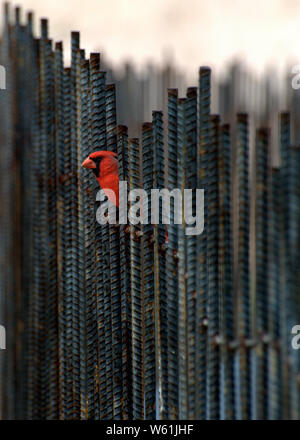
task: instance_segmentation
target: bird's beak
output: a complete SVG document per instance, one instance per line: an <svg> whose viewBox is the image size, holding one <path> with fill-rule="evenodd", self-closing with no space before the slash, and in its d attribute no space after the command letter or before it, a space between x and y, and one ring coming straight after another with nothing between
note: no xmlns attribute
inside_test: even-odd
<svg viewBox="0 0 300 440"><path fill-rule="evenodd" d="M96 168L96 166L95 162L88 157L84 161L81 165L81 166L85 168L89 168L91 169Z"/></svg>

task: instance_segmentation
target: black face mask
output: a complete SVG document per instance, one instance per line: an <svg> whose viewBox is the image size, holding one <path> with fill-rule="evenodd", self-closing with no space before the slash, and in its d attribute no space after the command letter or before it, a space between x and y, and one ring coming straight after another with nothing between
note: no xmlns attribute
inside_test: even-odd
<svg viewBox="0 0 300 440"><path fill-rule="evenodd" d="M100 157L92 158L92 159L96 166L97 167L92 169L96 177L99 177L100 173L100 164L103 158L104 157L98 156Z"/></svg>

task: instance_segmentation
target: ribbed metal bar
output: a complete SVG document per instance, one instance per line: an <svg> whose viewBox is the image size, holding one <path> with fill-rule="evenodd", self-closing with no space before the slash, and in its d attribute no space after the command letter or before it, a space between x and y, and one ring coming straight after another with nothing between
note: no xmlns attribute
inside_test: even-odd
<svg viewBox="0 0 300 440"><path fill-rule="evenodd" d="M83 50L77 49L75 53L75 79L76 101L76 128L77 148L74 167L77 178L77 187L78 197L77 201L78 217L77 247L78 287L79 292L76 307L77 307L76 326L77 330L76 335L77 339L76 342L78 350L76 357L76 383L76 389L77 409L79 413L78 417L85 418L86 400L86 386L87 382L86 371L86 352L85 348L86 342L85 326L86 320L86 305L85 262L85 206L86 208L84 189L84 179L86 174L81 166L81 164L86 157L87 141L87 121L82 119L87 116L87 90L85 62L85 54Z"/></svg>
<svg viewBox="0 0 300 440"><path fill-rule="evenodd" d="M155 296L155 322L156 326L155 335L157 353L156 360L156 381L158 389L157 392L157 417L164 420L167 416L167 348L168 344L167 335L167 307L166 284L166 261L165 257L166 239L166 226L162 223L163 219L162 204L159 200L158 213L160 219L158 225L154 225L154 274ZM164 175L164 160L163 119L162 112L156 111L152 113L152 132L153 154L153 187L160 190L165 188Z"/></svg>
<svg viewBox="0 0 300 440"><path fill-rule="evenodd" d="M156 358L155 335L155 309L154 286L154 245L153 243L154 229L152 224L143 224L143 259L142 274L144 301L143 305L144 327L143 337L144 341L144 404L145 412L144 417L148 420L152 420L156 419ZM142 129L142 147L143 169L143 186L149 197L151 188L153 188L153 156L152 133L152 123L144 123Z"/></svg>
<svg viewBox="0 0 300 440"><path fill-rule="evenodd" d="M32 174L31 147L33 122L31 117L34 111L33 100L30 99L31 93L34 93L35 84L31 79L32 71L34 77L36 66L36 62L32 48L31 18L29 15L25 26L21 26L20 41L18 41L19 53L19 76L17 89L19 104L18 117L22 122L22 128L19 132L19 136L23 137L23 148L18 150L17 156L19 159L19 176L21 200L22 199L21 210L18 220L20 227L20 240L22 244L21 259L21 279L20 287L21 297L19 300L19 310L20 318L24 323L24 327L19 336L21 342L21 346L17 369L18 370L17 389L16 414L17 418L24 418L27 413L27 402L28 382L27 384L28 359L27 354L29 350L28 342L29 315L29 311L31 272L31 267L32 261L27 257L32 255L32 216L27 214L32 212ZM20 183L23 181L27 182L26 187ZM19 203L16 196L16 203ZM26 234L21 233L26 230ZM23 68L20 66L23 62Z"/></svg>
<svg viewBox="0 0 300 440"><path fill-rule="evenodd" d="M283 201L285 209L284 221L285 231L285 238L288 242L286 246L289 244L289 232L290 234L289 225L289 209L290 187L289 175L290 165L290 158L291 136L291 118L288 112L281 113L279 118L280 130L280 144L281 166L282 172L283 184L286 189L285 193L285 197Z"/></svg>
<svg viewBox="0 0 300 440"><path fill-rule="evenodd" d="M86 376L87 374L86 415L86 419L94 419L98 417L99 413L99 385L101 388L101 381L105 380L105 372L103 373L103 362L98 364L98 338L101 337L101 341L104 342L103 330L103 319L101 320L102 315L97 315L97 276L102 275L96 273L100 266L95 257L97 250L101 248L101 243L95 239L95 231L96 227L95 216L95 192L98 190L97 183L92 173L85 173L84 180L85 210L85 277L86 299ZM93 92L91 82L91 66L89 61L85 61L82 66L84 71L82 90L86 90L86 104L82 103L84 113L82 117L83 146L86 158L93 149L92 114L92 106ZM104 373L104 380L100 375Z"/></svg>
<svg viewBox="0 0 300 440"><path fill-rule="evenodd" d="M130 236L126 218L126 222L120 222L120 251L120 273L121 295L121 310L122 332L122 419L129 420L132 416L132 388L130 385L132 381L132 336L131 317L132 313L131 296L131 277L130 254ZM118 126L117 133L118 156L119 166L119 180L123 182L128 182L129 178L129 162L128 139L128 131L126 126ZM120 203L124 202L120 196ZM127 199L125 207L127 208Z"/></svg>
<svg viewBox="0 0 300 440"><path fill-rule="evenodd" d="M236 164L237 186L238 234L237 257L237 291L235 297L235 336L236 340L241 339L243 343L235 355L237 368L235 370L235 387L236 391L235 410L235 418L249 419L251 416L251 389L250 354L249 347L246 346L245 341L251 341L250 295L249 266L249 239L250 208L249 203L248 160L249 154L248 147L248 118L246 114L238 114L237 118L236 137Z"/></svg>
<svg viewBox="0 0 300 440"><path fill-rule="evenodd" d="M96 283L97 301L97 317L98 339L97 343L98 361L95 365L95 376L96 384L99 390L99 407L96 418L107 418L107 403L110 398L110 406L112 402L112 388L108 392L107 385L108 381L112 387L111 380L111 327L108 317L110 313L110 296L109 273L109 236L108 227L103 225L95 224L95 253L96 269L94 282ZM100 71L100 55L96 53L92 53L90 61L91 66L91 144L94 151L106 149L106 121L105 98L105 76ZM97 190L98 191L100 187L96 186Z"/></svg>
<svg viewBox="0 0 300 440"><path fill-rule="evenodd" d="M80 37L78 32L72 32L71 35L71 126L71 152L70 175L70 190L71 194L70 207L72 213L71 224L70 239L72 243L70 247L70 265L68 269L70 272L70 287L72 291L72 355L72 375L73 389L72 418L78 418L80 415L80 344L79 339L80 317L80 293L82 289L80 274L80 258L78 218L79 209L78 200L79 195L78 192L78 150L80 146L80 87L79 74L80 64L79 41Z"/></svg>
<svg viewBox="0 0 300 440"><path fill-rule="evenodd" d="M290 310L291 318L291 327L298 324L300 313L300 305L299 294L300 290L299 286L300 274L299 276L300 246L300 146L292 146L290 153L290 188L291 188L289 204L290 236L290 290L292 310ZM298 420L300 412L300 385L299 381L300 363L299 356L296 350L290 349L291 368L290 389L291 415L291 419Z"/></svg>
<svg viewBox="0 0 300 440"><path fill-rule="evenodd" d="M106 383L104 392L102 394L100 388L100 412L103 404L104 415L101 414L101 418L108 419L113 419L113 377L112 328L111 316L112 310L111 285L111 278L110 263L111 265L110 251L109 225L101 225L102 247L102 261L103 283L98 294L98 298L101 290L104 289L104 303L103 305L104 309L105 343L104 341L105 351ZM97 115L97 123L96 123L98 134L96 134L99 145L98 149L107 150L106 135L106 91L105 86L106 76L105 72L100 72L95 84L95 92L99 94L97 108L95 108ZM99 353L102 348L99 346Z"/></svg>
<svg viewBox="0 0 300 440"><path fill-rule="evenodd" d="M143 332L143 309L142 278L142 268L141 264L142 260L142 249L141 224L130 225L130 277L131 293L130 297L132 322L131 330L132 340L132 418L136 420L140 420L144 418L144 387ZM129 168L129 191L134 190L141 187L140 158L139 139L130 139L129 144L128 158ZM130 201L129 207L131 208L132 204Z"/></svg>
<svg viewBox="0 0 300 440"><path fill-rule="evenodd" d="M47 86L49 83L48 62L48 58L50 50L47 34L47 28L48 24L46 20L41 20L41 30L42 38L40 41L40 136L40 145L38 171L39 185L39 209L40 251L40 282L38 288L38 302L39 306L38 313L39 337L37 349L39 358L40 371L39 372L40 382L37 382L37 387L35 392L36 416L38 418L46 416L46 408L48 400L47 389L47 383L48 365L46 364L47 348L49 351L49 341L46 336L46 327L47 323L46 308L46 304L48 297L48 290L49 286L48 281L49 272L48 221L48 166L47 162L48 146L49 122L47 110L48 101Z"/></svg>
<svg viewBox="0 0 300 440"><path fill-rule="evenodd" d="M13 166L9 180L11 185L10 189L15 196L14 202L16 205L15 213L12 209L12 205L9 206L9 217L10 225L8 229L9 236L10 252L8 255L8 261L4 264L11 264L14 268L14 270L9 269L7 280L9 290L6 303L7 307L6 309L7 313L6 320L8 324L7 332L10 332L8 343L14 344L14 341L20 337L20 331L18 327L20 324L19 315L20 317L22 295L21 288L21 256L18 243L21 241L21 221L20 217L22 213L20 205L22 194L20 175L22 167L22 150L20 147L20 140L24 131L23 121L21 115L18 111L17 100L23 97L23 93L19 89L23 82L20 71L24 74L24 68L22 65L22 56L23 48L22 39L24 36L20 25L19 18L20 8L15 8L15 25L10 32L10 50L14 53L11 60L12 85L14 82L18 87L11 91L12 125L13 134L12 139L12 152ZM19 416L19 380L17 376L14 380L14 375L18 376L19 370L19 366L15 364L18 358L14 350L10 349L7 354L7 372L6 377L7 383L6 387L7 391L7 413L9 418L12 418L12 414ZM8 322L10 315L14 315L11 323ZM23 112L25 106L21 104Z"/></svg>
<svg viewBox="0 0 300 440"><path fill-rule="evenodd" d="M88 302L94 293L89 276L91 271L94 267L94 262L91 262L90 253L87 256L87 244L91 245L88 241L91 230L93 233L93 215L91 215L90 196L87 190L91 176L87 177L81 167L78 171L80 188L79 199L79 217L80 239L80 244L82 248L82 265L81 270L84 270L82 291L80 296L81 300L80 323L80 371L81 419L87 419L89 415L90 402L88 392L88 366L90 363L88 359L89 351L87 348L89 347L87 336L88 324L90 324L95 332L96 323L90 321L91 315L88 316L88 306ZM81 136L81 149L79 153L78 167L89 154L90 150L89 141L89 61L82 58L80 68L80 78L81 100L80 106L81 110L81 122L80 126Z"/></svg>
<svg viewBox="0 0 300 440"><path fill-rule="evenodd" d="M162 202L159 200L158 213L160 219L158 225L154 225L154 262L155 302L156 342L157 352L156 369L158 392L158 417L164 420L167 416L167 393L168 371L167 349L168 345L167 334L167 306L166 283L166 248L167 232L164 224ZM164 151L163 128L163 117L162 112L156 111L152 113L153 135L152 133L154 156L154 171L153 188L161 189L165 188L164 171Z"/></svg>
<svg viewBox="0 0 300 440"><path fill-rule="evenodd" d="M24 167L23 163L26 143L26 139L24 139L24 147L20 148L21 143L20 140L24 132L24 120L22 116L25 110L24 89L25 72L24 68L25 62L24 58L25 50L24 45L25 41L24 29L20 22L20 7L15 7L15 23L12 41L12 49L15 53L14 65L15 69L14 73L16 86L15 96L15 100L19 100L20 104L19 108L15 105L14 123L15 139L14 153L16 158L16 164L13 172L14 182L14 190L16 207L16 217L12 219L13 225L13 245L14 261L16 269L14 271L13 282L14 294L13 305L15 312L16 326L14 332L14 338L19 339L21 335L18 327L19 323L19 315L22 309L22 303L26 297L26 292L21 288L24 281L22 267L22 256L20 253L18 244L21 239L21 231L23 226L21 200L24 208L26 202L26 198L23 199L24 191L21 184ZM19 374L22 375L22 359L19 359L20 365L13 366L16 372L14 410L17 417L20 417L21 407L20 385ZM22 254L26 243L26 239L23 239L22 248Z"/></svg>
<svg viewBox="0 0 300 440"><path fill-rule="evenodd" d="M120 261L120 233L118 225L109 225L110 257L110 270L111 292L112 348L113 389L113 419L121 419L122 413L122 333L121 310ZM112 83L106 86L106 125L107 149L116 153L117 152L116 119L116 104L115 87Z"/></svg>
<svg viewBox="0 0 300 440"><path fill-rule="evenodd" d="M55 135L56 157L57 170L56 175L57 197L57 274L58 284L57 288L58 310L58 349L59 361L58 365L59 371L59 391L61 398L59 402L59 418L63 418L63 410L65 399L65 342L66 338L65 325L65 302L64 298L65 288L64 282L65 282L64 274L65 266L65 248L64 203L64 181L65 171L64 162L65 158L64 151L64 83L63 50L62 43L56 43L54 64L55 68L54 75L54 79L55 119Z"/></svg>
<svg viewBox="0 0 300 440"><path fill-rule="evenodd" d="M45 228L45 252L47 252L47 294L45 300L45 320L46 346L43 348L46 350L44 362L45 362L45 375L44 379L47 398L45 418L54 419L58 417L58 406L57 402L58 384L58 352L57 299L56 291L57 285L57 267L56 263L57 253L57 244L56 240L57 232L57 213L56 209L57 201L56 172L56 159L54 139L54 76L53 61L52 44L50 40L43 40L44 52L44 80L42 88L42 95L45 100L45 124L44 128L45 156L45 190L47 194L47 224Z"/></svg>
<svg viewBox="0 0 300 440"><path fill-rule="evenodd" d="M170 223L168 226L168 241L166 257L167 295L167 301L168 305L167 312L167 320L168 326L167 330L168 344L167 350L168 356L168 399L167 403L168 409L168 418L173 420L178 418L178 363L177 359L178 353L178 234L177 230L178 226L174 224L174 200L171 199L170 214ZM178 89L169 89L168 92L168 189L171 191L176 188L178 183L177 160L177 107Z"/></svg>
<svg viewBox="0 0 300 440"><path fill-rule="evenodd" d="M38 266L39 262L39 256L35 252L37 249L38 241L35 233L37 228L39 219L35 216L40 208L36 205L38 200L39 182L37 178L37 172L39 160L39 118L38 114L39 106L39 87L36 85L39 84L39 44L37 40L31 39L32 58L30 64L30 75L32 83L30 89L30 98L32 102L31 120L32 126L31 155L30 187L31 189L31 207L32 205L30 224L31 234L31 241L30 245L31 249L30 288L28 307L28 325L27 329L28 337L28 346L27 357L28 361L27 374L27 408L24 414L25 418L34 418L34 392L38 366L36 360L37 354L36 352L37 334L39 330L37 324L37 304L36 297L38 290L39 270Z"/></svg>
<svg viewBox="0 0 300 440"><path fill-rule="evenodd" d="M185 189L193 189L192 201L187 205L195 217L196 213L196 193L198 176L197 175L197 146L198 142L197 123L197 88L188 88L187 92L186 109L186 146L185 171L186 175L185 182ZM195 306L196 302L197 282L197 247L198 235L186 235L186 285L187 331L188 335L195 334L196 330L196 311ZM188 419L196 419L196 398L195 394L196 376L196 355L195 338L188 337L187 341L188 347L188 361L187 365L188 389Z"/></svg>
<svg viewBox="0 0 300 440"><path fill-rule="evenodd" d="M268 265L269 275L269 283L268 285L269 297L268 320L269 324L270 346L269 351L270 361L268 367L268 393L269 397L268 402L268 419L274 420L282 418L282 362L280 346L281 324L280 314L283 306L281 295L282 269L282 253L280 249L282 245L281 238L282 234L281 230L282 226L282 201L280 193L282 182L282 172L280 168L272 168L271 172L270 193L270 208L268 241L268 255L269 261Z"/></svg>
<svg viewBox="0 0 300 440"><path fill-rule="evenodd" d="M0 90L1 98L0 102L1 114L1 161L0 165L1 169L1 197L3 209L1 212L1 262L2 272L0 280L1 284L1 302L0 313L1 319L5 326L7 333L7 346L13 343L15 320L12 319L13 307L12 264L11 248L12 242L12 225L13 207L14 201L11 200L10 195L13 190L13 178L12 173L8 172L11 168L14 156L14 132L12 116L14 95L13 88L13 58L11 54L12 33L9 21L9 16L10 10L9 5L5 2L4 9L4 21L3 32L1 42L1 64L5 66L6 70L6 82L7 90ZM14 384L13 371L13 350L0 351L1 381L1 392L3 396L1 404L1 417L8 419L13 418Z"/></svg>
<svg viewBox="0 0 300 440"><path fill-rule="evenodd" d="M111 290L111 315L112 337L112 370L113 378L112 376L113 384L113 419L121 419L122 409L122 356L121 333L121 306L120 283L119 281L120 277L120 265L119 242L119 230L117 225L109 225L110 253Z"/></svg>
<svg viewBox="0 0 300 440"><path fill-rule="evenodd" d="M218 169L219 216L218 274L219 279L218 283L220 303L220 330L219 339L221 354L220 383L220 418L229 420L234 418L234 359L233 352L229 347L230 343L234 340L234 303L233 280L233 253L232 230L231 207L231 149L230 128L227 124L220 127L219 140Z"/></svg>
<svg viewBox="0 0 300 440"><path fill-rule="evenodd" d="M220 300L218 288L218 246L219 232L218 227L219 211L218 174L219 124L219 116L215 115L210 115L210 149L207 164L207 226L207 249L208 281L208 288L207 292L208 296L208 341L207 364L207 391L208 395L207 406L207 419L218 419L220 416L219 399L218 398L220 390L219 376L220 366L220 347L218 341L220 334Z"/></svg>
<svg viewBox="0 0 300 440"><path fill-rule="evenodd" d="M71 200L72 196L70 188L71 186L71 73L69 68L65 68L64 71L64 177L63 181L64 185L64 235L62 245L65 256L63 277L64 295L64 309L65 319L64 323L65 327L64 372L65 376L63 382L65 384L63 412L63 418L68 419L73 418L73 373L72 350L72 275L71 271L72 263L72 257L71 252L72 244L72 221Z"/></svg>
<svg viewBox="0 0 300 440"><path fill-rule="evenodd" d="M58 419L58 404L57 400L58 388L58 312L57 294L56 292L57 286L57 212L56 157L54 131L55 129L54 106L54 55L52 51L52 44L51 40L47 40L47 53L45 63L45 86L47 123L46 132L47 139L46 164L47 190L48 196L48 242L48 293L46 299L46 335L48 343L46 343L46 355L45 359L46 365L46 376L44 380L47 384L47 399L46 418L51 419Z"/></svg>
<svg viewBox="0 0 300 440"><path fill-rule="evenodd" d="M187 279L186 274L186 257L185 234L185 224L183 219L182 224L178 225L178 419L187 419L188 409L188 359L187 324L186 283ZM186 179L186 104L186 99L182 98L178 100L178 115L177 136L178 152L177 159L178 173L177 177L178 187L183 195Z"/></svg>
<svg viewBox="0 0 300 440"><path fill-rule="evenodd" d="M198 238L197 253L198 251L198 269L196 308L197 318L196 325L196 395L197 419L206 419L206 403L207 399L206 388L206 369L207 347L207 250L207 183L208 179L207 170L209 146L210 140L209 127L211 71L209 68L201 67L199 74L199 134L198 169L198 188L204 189L204 230Z"/></svg>
<svg viewBox="0 0 300 440"><path fill-rule="evenodd" d="M267 419L268 381L268 342L269 338L268 331L268 267L267 263L268 249L268 219L267 215L268 209L269 161L269 130L261 128L256 132L256 194L255 215L256 251L256 287L255 298L256 312L256 325L255 332L257 344L256 351L256 388L257 410L255 417L259 419Z"/></svg>
<svg viewBox="0 0 300 440"><path fill-rule="evenodd" d="M106 102L106 137L107 139L106 144L107 150L117 152L117 129L116 106L116 92L114 84L107 84L106 87L106 92L105 96Z"/></svg>
<svg viewBox="0 0 300 440"><path fill-rule="evenodd" d="M282 177L281 196L283 212L283 260L284 269L283 274L282 288L283 292L282 294L284 305L281 312L282 326L282 350L285 367L283 370L283 419L291 419L290 396L290 369L286 361L289 351L289 334L292 326L291 311L291 297L290 254L290 202L289 204L291 190L290 177L290 168L291 128L291 118L289 113L285 112L280 114L279 122L280 126L280 150Z"/></svg>

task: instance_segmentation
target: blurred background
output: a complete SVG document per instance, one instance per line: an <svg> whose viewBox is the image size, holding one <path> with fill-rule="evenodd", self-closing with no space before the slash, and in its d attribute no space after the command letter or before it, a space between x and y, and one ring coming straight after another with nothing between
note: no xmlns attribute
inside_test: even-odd
<svg viewBox="0 0 300 440"><path fill-rule="evenodd" d="M33 29L36 36L40 35L37 17L47 17L49 21L49 31L54 41L63 41L65 64L70 65L70 31L80 29L82 46L87 52L100 51L103 69L109 71L108 80L117 83L118 105L118 123L127 125L133 130L132 135L136 135L141 121L150 120L152 110L166 109L166 87L177 87L182 96L187 86L197 85L198 70L200 65L208 65L213 68L212 111L224 113L225 119L232 110L254 112L262 118L277 110L278 106L287 107L287 101L298 94L290 88L291 67L300 63L298 43L300 36L299 22L300 6L298 0L255 0L250 3L238 0L217 0L210 2L199 0L151 0L147 2L120 0L105 1L88 0L83 4L78 0L67 0L59 4L50 1L24 0L16 4L21 6L21 20L28 10L34 10L36 18L33 23ZM232 107L228 108L228 96Z"/></svg>
<svg viewBox="0 0 300 440"><path fill-rule="evenodd" d="M189 81L196 78L199 65L211 65L218 74L223 72L227 63L238 57L257 73L262 72L271 64L281 71L285 68L288 62L299 58L298 42L300 35L298 19L300 11L300 6L298 0L254 0L250 3L238 0L215 0L211 3L200 0L150 0L144 3L137 0L112 0L108 2L101 0L86 0L83 5L80 0L66 0L58 4L49 0L25 0L17 2L24 10L33 9L38 17L48 17L50 21L50 30L52 38L57 41L63 40L66 45L66 59L70 62L69 47L69 35L71 30L81 30L82 46L88 51L105 51L115 66L121 67L125 61L133 61L140 69L150 62L161 66L165 64L166 55L173 58L177 66L185 72ZM34 29L38 32L36 22Z"/></svg>

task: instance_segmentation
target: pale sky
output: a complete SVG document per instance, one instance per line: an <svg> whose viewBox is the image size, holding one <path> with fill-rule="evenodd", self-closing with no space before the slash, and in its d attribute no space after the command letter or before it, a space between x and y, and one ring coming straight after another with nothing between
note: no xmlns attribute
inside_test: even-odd
<svg viewBox="0 0 300 440"><path fill-rule="evenodd" d="M259 71L271 65L280 69L289 61L300 65L300 0L108 0L21 0L13 6L19 5L25 10L34 10L36 30L39 17L48 17L50 24L50 35L55 41L64 40L65 50L69 52L69 36L71 30L78 30L81 34L81 46L89 51L104 50L113 63L120 63L125 60L133 59L139 67L150 60L161 63L165 54L171 52L177 64L190 75L194 75L200 65L210 65L220 72L228 62L239 57L243 59L253 70Z"/></svg>

